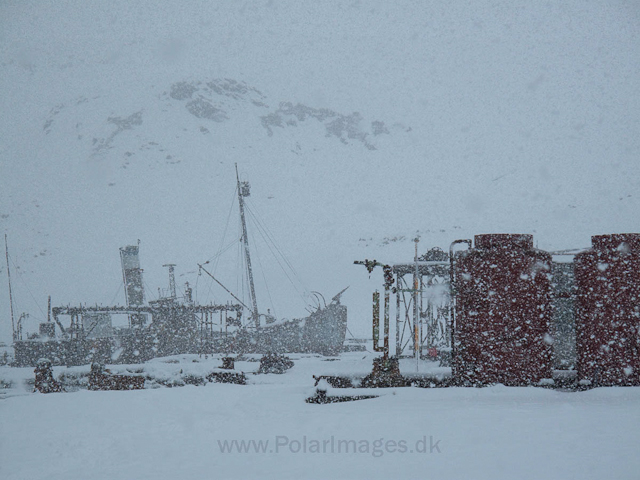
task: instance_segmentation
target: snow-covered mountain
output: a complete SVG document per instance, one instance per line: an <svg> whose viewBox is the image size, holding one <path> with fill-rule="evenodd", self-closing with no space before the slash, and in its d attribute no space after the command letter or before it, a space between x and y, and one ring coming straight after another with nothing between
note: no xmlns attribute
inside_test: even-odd
<svg viewBox="0 0 640 480"><path fill-rule="evenodd" d="M593 234L636 231L640 228L640 10L634 2L534 4L530 2L273 2L113 2L3 2L0 12L0 229L8 235L17 312L31 313L26 329L33 331L46 314L46 298L50 293L54 304L123 302L118 247L139 242L149 299L168 283L162 264L177 263L178 282L190 281L203 302L228 300L197 275L197 266L239 237L234 217L235 165L252 186L251 207L276 240L306 288L330 297L349 284L343 300L350 308L350 329L359 335L369 332L369 292L382 281L352 263L366 257L388 262L412 259L416 234L422 251L479 233L500 232L532 233L540 249L587 247ZM303 316L305 305L259 238L255 239L260 303L284 316ZM0 340L11 339L5 262L0 282ZM235 287L236 250L216 266L220 278Z"/></svg>

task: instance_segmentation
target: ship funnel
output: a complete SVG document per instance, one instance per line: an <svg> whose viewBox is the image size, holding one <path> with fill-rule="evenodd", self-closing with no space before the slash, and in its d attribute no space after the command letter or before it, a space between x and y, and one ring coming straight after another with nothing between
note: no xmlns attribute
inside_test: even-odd
<svg viewBox="0 0 640 480"><path fill-rule="evenodd" d="M125 290L126 302L127 306L139 306L144 304L144 290L142 278L142 269L140 268L139 253L139 246L128 246L120 248L120 252Z"/></svg>

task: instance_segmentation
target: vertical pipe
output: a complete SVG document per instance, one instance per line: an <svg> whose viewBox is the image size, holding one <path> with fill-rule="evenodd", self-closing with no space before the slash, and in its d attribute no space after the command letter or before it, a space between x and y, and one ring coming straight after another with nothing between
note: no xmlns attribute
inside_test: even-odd
<svg viewBox="0 0 640 480"><path fill-rule="evenodd" d="M419 321L418 298L419 283L418 282L418 246L419 238L416 237L415 241L414 268L413 284L414 322L414 353L416 360L416 366L418 365L419 353L419 334L418 325Z"/></svg>
<svg viewBox="0 0 640 480"><path fill-rule="evenodd" d="M421 318L423 310L423 290L424 286L423 283L423 279L420 274L418 278L419 286L419 297L418 295L419 301L418 313L419 337L419 356L422 356L423 343L424 335L423 327L423 323Z"/></svg>
<svg viewBox="0 0 640 480"><path fill-rule="evenodd" d="M400 357L401 353L401 348L402 350L400 339L400 274L398 273L396 277L396 286L397 284L396 298L396 349L395 353L396 357Z"/></svg>
<svg viewBox="0 0 640 480"><path fill-rule="evenodd" d="M389 313L389 289L386 285L385 289L384 304L384 356L388 358L389 350L389 326L390 322Z"/></svg>
<svg viewBox="0 0 640 480"><path fill-rule="evenodd" d="M449 326L452 371L455 373L454 360L456 356L455 345L455 310L456 306L455 301L456 297L455 284L454 261L454 253L453 249L455 242L450 245L449 253L450 267L450 303Z"/></svg>
<svg viewBox="0 0 640 480"><path fill-rule="evenodd" d="M380 351L380 347L378 346L379 340L380 309L380 295L378 291L373 292L373 323L372 321L373 329L372 335L373 337L373 349L376 353Z"/></svg>

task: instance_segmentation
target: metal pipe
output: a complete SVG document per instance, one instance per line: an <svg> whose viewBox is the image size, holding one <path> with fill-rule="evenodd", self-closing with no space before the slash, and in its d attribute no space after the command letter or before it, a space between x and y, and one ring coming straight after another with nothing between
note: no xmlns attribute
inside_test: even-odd
<svg viewBox="0 0 640 480"><path fill-rule="evenodd" d="M396 279L397 290L396 291L396 350L395 354L398 358L400 356L402 351L400 335L400 303L401 305L400 298L400 276L401 275L397 274Z"/></svg>
<svg viewBox="0 0 640 480"><path fill-rule="evenodd" d="M378 291L373 292L373 320L372 324L373 332L372 330L373 342L373 349L375 352L379 352L383 351L383 347L379 347L379 340L380 318L380 295Z"/></svg>
<svg viewBox="0 0 640 480"><path fill-rule="evenodd" d="M423 315L423 291L424 287L423 276L420 274L418 278L419 282L419 288L418 297L419 301L418 310L419 314L418 318L419 334L419 357L422 357L423 350L424 336L424 328L422 319Z"/></svg>
<svg viewBox="0 0 640 480"><path fill-rule="evenodd" d="M414 265L413 287L414 317L414 355L416 359L416 368L418 364L419 354L419 335L418 324L419 320L418 301L418 291L419 287L418 278L418 246L419 238L416 237L414 240L415 244Z"/></svg>
<svg viewBox="0 0 640 480"><path fill-rule="evenodd" d="M384 308L384 356L388 358L389 350L389 328L390 324L389 313L389 288L385 285Z"/></svg>
<svg viewBox="0 0 640 480"><path fill-rule="evenodd" d="M384 302L384 342L383 347L379 347L380 313L380 295L378 291L373 292L373 347L375 352L383 352L386 359L389 353L389 292L394 281L393 272L391 266L380 263L375 260L372 261L367 260L363 261L354 261L354 264L365 265L370 274L377 265L383 267L385 293Z"/></svg>

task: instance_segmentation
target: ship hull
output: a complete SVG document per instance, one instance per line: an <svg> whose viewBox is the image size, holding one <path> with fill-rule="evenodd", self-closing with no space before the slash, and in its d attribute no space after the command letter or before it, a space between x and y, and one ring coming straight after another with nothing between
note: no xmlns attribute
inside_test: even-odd
<svg viewBox="0 0 640 480"><path fill-rule="evenodd" d="M191 317L187 323L182 316L178 323L167 316L154 320L149 327L129 330L125 333L97 339L59 339L18 341L14 343L14 366L35 366L40 358L47 358L55 365L75 366L96 362L104 364L131 364L140 363L158 357L181 354L208 354L223 353L227 354L304 353L327 355L336 355L343 351L347 325L347 307L338 303L333 303L302 319L290 320L264 326L259 329L238 329L234 332L215 332L208 335L201 333L197 334L198 329L195 321Z"/></svg>
<svg viewBox="0 0 640 480"><path fill-rule="evenodd" d="M243 329L233 333L219 333L204 341L201 349L201 353L225 353L229 354L252 353L256 354L275 353L313 353L323 355L338 355L343 349L347 325L347 307L340 304L332 304L314 312L309 316L302 319L296 319L263 326L259 329Z"/></svg>

